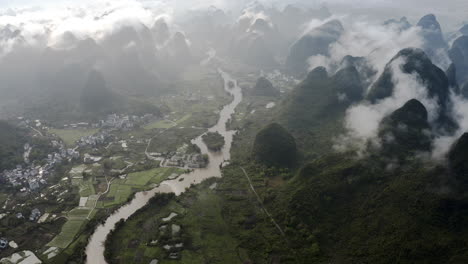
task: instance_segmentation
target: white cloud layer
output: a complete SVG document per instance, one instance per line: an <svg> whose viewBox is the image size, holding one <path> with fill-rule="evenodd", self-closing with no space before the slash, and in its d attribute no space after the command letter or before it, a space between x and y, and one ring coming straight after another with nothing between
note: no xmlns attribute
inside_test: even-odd
<svg viewBox="0 0 468 264"><path fill-rule="evenodd" d="M374 24L364 20L354 21L350 21L345 17L341 17L342 20L347 21L345 24L345 32L338 41L330 46L330 57L318 56L309 58L309 63L312 69L318 66L323 66L328 69L332 69L337 67L345 56L349 55L357 57L366 57L369 63L381 74L386 64L401 50L408 47L422 48L423 44L423 40L420 35L420 29L416 27L411 28L402 32L392 27L387 27L380 24ZM325 22L319 23L315 19L308 28L317 27Z"/></svg>
<svg viewBox="0 0 468 264"><path fill-rule="evenodd" d="M393 62L391 66L393 74L393 82L395 86L392 96L381 100L374 104L367 102L362 103L352 106L347 110L345 122L345 126L349 133L337 141L337 148L342 149L348 147L358 148L361 152L365 150L366 142L371 141L378 142L377 138L379 125L383 119L397 109L401 107L407 102L412 99L417 99L425 106L428 112L429 122L433 122L437 119L439 111L439 107L435 98L429 98L427 88L419 82L419 77L415 74L406 74L401 71L401 66L404 62L401 58Z"/></svg>

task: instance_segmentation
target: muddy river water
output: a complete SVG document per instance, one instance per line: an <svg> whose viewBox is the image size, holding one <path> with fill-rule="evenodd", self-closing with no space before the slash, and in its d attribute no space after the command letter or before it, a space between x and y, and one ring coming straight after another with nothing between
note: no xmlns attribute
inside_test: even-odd
<svg viewBox="0 0 468 264"><path fill-rule="evenodd" d="M177 179L164 181L158 187L148 191L137 193L132 201L119 209L113 214L107 218L104 224L97 227L88 244L86 250L88 264L106 264L104 257L104 243L107 236L120 219L127 219L139 209L143 207L156 193L174 193L178 196L193 184L198 184L206 179L214 177L221 177L221 165L226 161L230 159L230 151L235 131L228 131L226 126L232 116L235 112L235 109L242 100L242 92L236 81L228 74L220 70L218 70L224 81L224 88L234 99L221 110L218 123L208 130L211 132L218 132L225 138L225 145L221 151L216 153L208 151L207 147L202 140L202 135L191 141L200 148L203 154L209 155L209 163L207 167L202 169L196 169L189 173L180 175Z"/></svg>

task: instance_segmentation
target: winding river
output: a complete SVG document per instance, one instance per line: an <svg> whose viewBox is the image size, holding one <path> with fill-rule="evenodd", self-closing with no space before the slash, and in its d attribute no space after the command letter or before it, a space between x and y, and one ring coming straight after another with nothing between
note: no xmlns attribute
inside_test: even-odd
<svg viewBox="0 0 468 264"><path fill-rule="evenodd" d="M200 169L196 169L189 173L180 175L177 179L162 182L158 187L149 191L137 193L132 201L119 209L113 214L107 218L104 224L97 227L97 228L91 237L86 249L87 259L87 264L106 264L104 257L104 243L108 234L120 219L127 219L139 209L143 207L156 193L174 193L178 196L193 184L198 184L206 179L214 177L221 177L221 165L226 161L230 159L230 151L235 131L228 131L226 125L234 113L236 108L242 100L242 92L236 81L228 74L220 70L218 70L224 81L224 89L235 98L229 104L224 106L220 113L219 121L216 125L209 129L210 132L217 132L223 135L226 144L220 152L210 152L202 140L202 135L191 141L200 148L203 154L208 154L210 162L206 168ZM235 83L234 87L230 87L229 82Z"/></svg>

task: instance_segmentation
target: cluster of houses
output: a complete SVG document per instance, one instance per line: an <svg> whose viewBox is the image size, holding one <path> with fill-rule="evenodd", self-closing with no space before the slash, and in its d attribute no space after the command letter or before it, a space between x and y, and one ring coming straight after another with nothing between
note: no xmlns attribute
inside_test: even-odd
<svg viewBox="0 0 468 264"><path fill-rule="evenodd" d="M93 135L82 137L78 140L77 145L80 147L85 147L89 146L92 147L96 147L105 143L105 142L110 136L109 132L105 130L102 131Z"/></svg>
<svg viewBox="0 0 468 264"><path fill-rule="evenodd" d="M103 157L93 156L87 153L84 154L83 162L86 164L90 164L101 161Z"/></svg>
<svg viewBox="0 0 468 264"><path fill-rule="evenodd" d="M43 124L42 124L41 120L30 120L23 117L19 117L17 118L18 122L18 126L25 128L26 127L30 127L43 128Z"/></svg>
<svg viewBox="0 0 468 264"><path fill-rule="evenodd" d="M78 122L80 123L65 124L64 127L66 129L71 129L86 128L90 128L88 127L94 128L98 128L98 124L91 124L87 122Z"/></svg>
<svg viewBox="0 0 468 264"><path fill-rule="evenodd" d="M7 239L5 238L0 238L0 249L6 249L8 247L8 243L9 243Z"/></svg>
<svg viewBox="0 0 468 264"><path fill-rule="evenodd" d="M80 159L80 153L74 149L66 149L62 143L54 140L52 142L53 146L57 148L57 151L48 155L44 165L36 165L33 163L23 166L18 164L15 169L3 171L0 176L7 183L15 187L21 187L22 192L30 191L31 192L37 191L41 186L47 184L47 177L55 166L66 160Z"/></svg>
<svg viewBox="0 0 468 264"><path fill-rule="evenodd" d="M36 222L37 222L42 215L41 211L37 208L36 208L32 210L31 211L29 218L29 221ZM25 218L22 213L17 213L16 216L17 219L23 219Z"/></svg>
<svg viewBox="0 0 468 264"><path fill-rule="evenodd" d="M300 82L294 77L283 73L278 70L274 70L276 71L266 73L262 71L262 76L266 77L269 80L273 83L275 87L280 87L284 88L289 87L293 87Z"/></svg>
<svg viewBox="0 0 468 264"><path fill-rule="evenodd" d="M171 154L170 158L165 159L162 163L162 166L170 167L189 168L202 168L206 167L208 161L200 154L186 154L176 153L172 155Z"/></svg>
<svg viewBox="0 0 468 264"><path fill-rule="evenodd" d="M145 124L156 120L156 116L152 114L146 114L142 116L131 115L127 115L109 114L105 119L93 124L85 122L76 123L64 125L65 130L66 129L93 128L114 129L122 129L124 130L133 129L135 126Z"/></svg>
<svg viewBox="0 0 468 264"><path fill-rule="evenodd" d="M139 117L135 116L122 115L122 116L115 114L110 114L112 115L108 115L106 119L100 121L100 126L104 128L117 129L131 129L135 127L135 123L136 123L138 119L139 122Z"/></svg>
<svg viewBox="0 0 468 264"><path fill-rule="evenodd" d="M48 173L47 167L35 166L31 166L23 168L20 164L15 169L11 170L6 170L1 174L5 181L15 187L22 186L21 192L24 192L28 190L35 191L39 189L41 184L44 185L46 184L46 177Z"/></svg>
<svg viewBox="0 0 468 264"><path fill-rule="evenodd" d="M36 208L31 211L31 216L30 214L29 220L35 222L41 217L41 213L39 209Z"/></svg>
<svg viewBox="0 0 468 264"><path fill-rule="evenodd" d="M107 116L106 120L101 120L99 124L101 128L115 129L124 130L128 130L132 129L137 126L146 124L155 121L159 118L153 114L146 114L142 116L130 115L122 115L112 114Z"/></svg>
<svg viewBox="0 0 468 264"><path fill-rule="evenodd" d="M0 250L3 250L8 248L9 247L16 248L19 246L13 241L8 241L8 239L4 237L0 238ZM29 217L29 221L33 222L37 222L40 218L42 215L42 214L39 209L36 208L32 210L30 215ZM17 213L16 216L17 219L24 219L24 217L22 213Z"/></svg>

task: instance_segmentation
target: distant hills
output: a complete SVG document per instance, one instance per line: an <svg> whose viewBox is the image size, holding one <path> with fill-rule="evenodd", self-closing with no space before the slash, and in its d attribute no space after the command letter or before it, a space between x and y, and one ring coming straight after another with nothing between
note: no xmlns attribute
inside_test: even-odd
<svg viewBox="0 0 468 264"><path fill-rule="evenodd" d="M435 15L429 14L420 19L416 25L422 29L422 35L424 42L423 46L424 50L431 59L435 62L441 62L445 59L447 50L448 50L448 45L444 38L443 34L442 29Z"/></svg>
<svg viewBox="0 0 468 264"><path fill-rule="evenodd" d="M334 75L330 76L326 69L322 67L318 67L310 72L305 80L300 83L282 103L279 110L278 119L280 123L290 130L298 142L299 148L308 153L306 156L314 156L321 153L331 151L329 147L332 143L333 137L345 132L343 124L347 108L362 99L364 95L364 87L358 72L354 66L350 66L342 69Z"/></svg>
<svg viewBox="0 0 468 264"><path fill-rule="evenodd" d="M448 159L449 161L450 167L457 178L464 184L468 184L468 179L467 175L468 171L468 152L467 154L468 146L468 133L464 133L453 145L448 155Z"/></svg>
<svg viewBox="0 0 468 264"><path fill-rule="evenodd" d="M276 97L280 95L280 91L276 88L273 85L269 80L264 77L260 77L251 91L250 94L254 96L259 96Z"/></svg>
<svg viewBox="0 0 468 264"><path fill-rule="evenodd" d="M14 168L18 164L22 164L23 162L24 145L28 142L28 137L26 131L16 127L5 121L0 121L0 172L6 169L10 169Z"/></svg>
<svg viewBox="0 0 468 264"><path fill-rule="evenodd" d="M428 120L428 114L426 109L422 103L417 100L412 99L400 108L396 110L391 114L383 119L379 128L379 137L381 141L382 154L392 157L402 159L415 156L418 152L421 153L425 152L428 153L432 150L432 141L433 139L431 127Z"/></svg>
<svg viewBox="0 0 468 264"><path fill-rule="evenodd" d="M450 118L449 109L449 98L450 90L448 77L446 75L441 69L434 65L427 55L422 50L410 48L408 48L399 52L387 65L384 71L371 88L367 96L367 99L374 103L379 100L386 98L392 95L394 90L395 85L393 77L395 73L393 71L392 67L398 67L405 74L416 74L423 85L426 87L429 98L435 99L440 107L438 117L439 128L443 130L453 131L456 127L453 120ZM403 63L400 65L394 65L394 63Z"/></svg>
<svg viewBox="0 0 468 264"><path fill-rule="evenodd" d="M97 113L111 113L116 111L121 105L124 99L118 96L109 90L102 74L96 71L92 71L89 75L85 87L81 93L80 104L82 110L86 112Z"/></svg>
<svg viewBox="0 0 468 264"><path fill-rule="evenodd" d="M308 58L317 55L329 55L329 48L332 43L336 42L344 31L344 29L340 21L337 20L333 20L321 26L314 29L310 32L306 32L303 36L292 45L286 60L286 67L291 73L302 74L308 71Z"/></svg>
<svg viewBox="0 0 468 264"><path fill-rule="evenodd" d="M273 123L260 130L256 136L253 148L253 157L259 162L267 166L280 168L285 167L292 167L297 161L297 152L296 143L294 139L287 130L277 123Z"/></svg>
<svg viewBox="0 0 468 264"><path fill-rule="evenodd" d="M450 57L454 64L455 69L456 73L456 79L459 85L463 85L468 82L468 36L462 36L455 40L449 52Z"/></svg>
<svg viewBox="0 0 468 264"><path fill-rule="evenodd" d="M335 72L319 67L310 71L305 79L292 90L278 106L277 113L272 119L273 124L258 130L253 145L253 154L257 163L269 165L270 169L259 172L268 175L283 175L280 169L272 171L271 167L283 168L277 163L281 158L275 156L283 142L296 142L297 150L293 163L300 168L280 187L269 186L265 197L267 206L286 229L288 239L293 244L284 246L289 249L282 252L284 258L295 259L296 263L308 263L311 259L318 263L446 263L455 264L467 262L466 246L468 230L463 223L468 217L466 189L468 168L467 148L468 137L466 133L454 142L445 158L436 162L431 155L437 138L441 135L456 139L458 126L453 115L451 93L457 93L453 71L456 66L446 72L434 64L423 49L407 48L399 51L379 74L365 67L365 59L348 56ZM364 153L352 148L340 149L340 140L354 141L354 138L341 138L346 132L345 123L348 117L348 108L356 106L372 107L385 109L385 113L379 122L375 137L363 143ZM418 81L427 96L424 100L408 99L390 107L382 102L395 96L395 89L414 89L403 81L405 76ZM369 76L376 76L376 81L367 89ZM292 156L291 151L283 151L282 158ZM253 162L241 157L235 157L252 166ZM262 145L266 151L256 151ZM291 140L279 140L280 136ZM255 249L261 252L267 248ZM305 240L309 243L298 243Z"/></svg>

